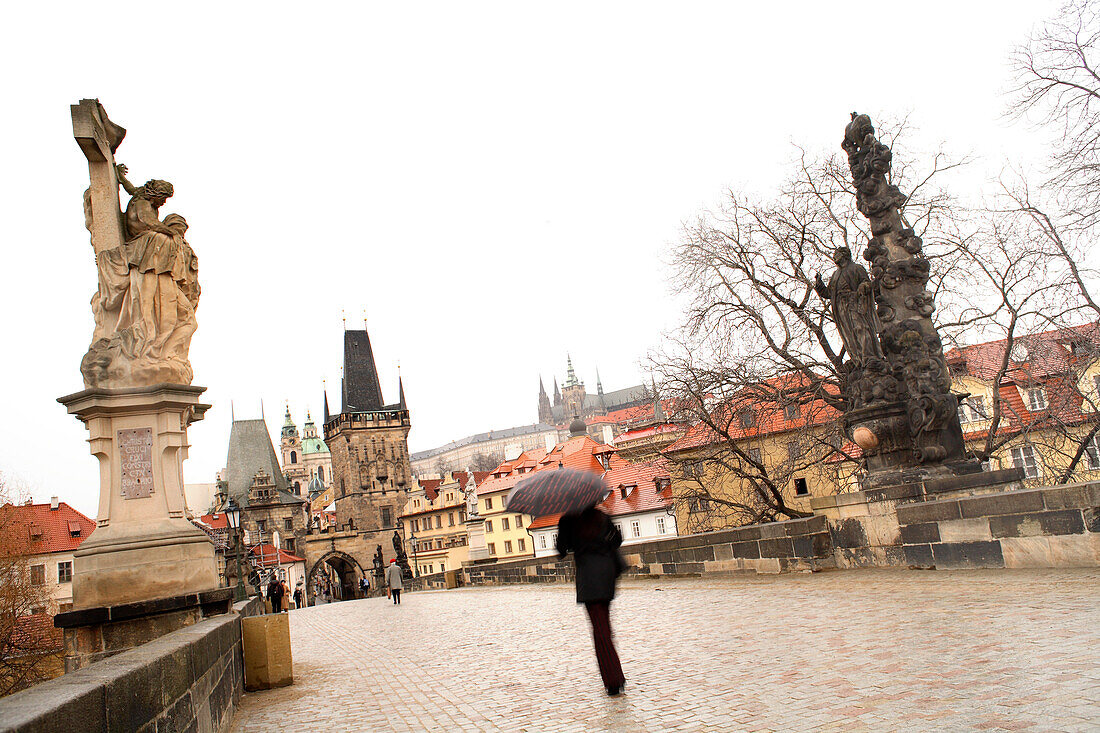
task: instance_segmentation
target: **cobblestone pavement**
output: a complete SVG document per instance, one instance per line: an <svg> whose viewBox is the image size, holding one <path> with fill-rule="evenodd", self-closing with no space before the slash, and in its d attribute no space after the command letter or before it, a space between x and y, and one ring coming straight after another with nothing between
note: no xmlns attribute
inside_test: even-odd
<svg viewBox="0 0 1100 733"><path fill-rule="evenodd" d="M283 689L246 694L234 720L233 731L382 730L508 731L883 730L1100 730L1100 571L994 571L858 571L765 577L627 582L612 607L612 622L628 683L624 696L609 699L600 685L586 617L566 585L509 587L409 593L398 607L383 598L333 604L290 613L296 684Z"/></svg>

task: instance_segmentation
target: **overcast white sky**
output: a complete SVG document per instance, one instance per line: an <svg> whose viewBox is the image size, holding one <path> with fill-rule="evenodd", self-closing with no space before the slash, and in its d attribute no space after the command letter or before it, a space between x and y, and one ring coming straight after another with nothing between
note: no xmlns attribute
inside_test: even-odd
<svg viewBox="0 0 1100 733"><path fill-rule="evenodd" d="M973 3L514 3L152 3L111 5L24 3L6 7L0 37L5 161L0 179L0 295L4 355L0 363L0 469L25 483L39 501L55 494L94 517L99 475L82 427L55 399L83 388L78 366L93 330L89 304L96 276L80 200L88 181L86 161L72 138L69 104L94 96L129 133L117 154L137 183L153 177L171 180L177 192L162 212L182 212L200 260L203 293L191 355L196 379L214 408L192 430L186 482L210 481L225 462L232 400L238 417L259 417L261 399L276 440L286 400L299 422L307 408L319 415L322 378L338 405L343 311L357 327L365 307L386 400L394 400L400 360L413 422L410 450L425 449L474 432L535 421L538 377L564 376L566 351L592 390L597 364L608 391L641 381L640 360L678 320L663 260L683 221L717 202L728 186L766 194L783 179L794 141L816 151L836 149L851 110L898 117L909 113L921 140L975 153L994 172L1006 158L1037 161L1042 143L1031 129L1003 121L1009 52L1056 4L1031 2Z"/></svg>

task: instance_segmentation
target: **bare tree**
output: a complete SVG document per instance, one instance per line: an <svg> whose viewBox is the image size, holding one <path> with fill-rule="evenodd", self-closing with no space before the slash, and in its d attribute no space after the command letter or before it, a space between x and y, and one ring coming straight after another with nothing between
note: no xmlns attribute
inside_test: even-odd
<svg viewBox="0 0 1100 733"><path fill-rule="evenodd" d="M480 452L473 455L469 462L469 468L474 471L490 471L497 467L503 460L503 451L494 451Z"/></svg>
<svg viewBox="0 0 1100 733"><path fill-rule="evenodd" d="M47 607L50 600L46 584L35 582L28 559L32 553L32 529L19 504L24 497L0 474L0 695L7 695L56 676L61 673L61 647L59 633L53 626L51 617L40 610Z"/></svg>
<svg viewBox="0 0 1100 733"><path fill-rule="evenodd" d="M1091 228L1100 218L1100 70L1097 49L1100 38L1100 12L1095 4L1085 0L1072 0L1064 5L1056 16L1033 33L1027 41L1016 49L1011 59L1015 75L1010 116L1032 116L1054 133L1052 164L1048 186L1059 191L1059 197L1067 215L1067 224L1077 228Z"/></svg>
<svg viewBox="0 0 1100 733"><path fill-rule="evenodd" d="M721 515L721 523L735 524L806 515L790 503L794 478L824 464L841 484L858 468L857 457L842 437L844 351L825 304L814 291L815 276L832 268L831 255L838 246L861 252L870 236L866 219L855 210L856 199L846 162L839 154L817 158L802 151L792 175L773 200L760 200L732 191L720 209L705 213L687 227L673 255L674 287L688 298L686 322L661 350L651 355L650 366L662 383L662 394L671 401L676 418L695 425L687 438L665 454L679 473L675 501L688 503L688 514ZM955 203L938 184L943 173L961 164L940 152L927 157L924 170L895 164L892 182L911 192L903 212L918 237L953 217ZM929 259L955 262L959 256L949 246L926 248Z"/></svg>

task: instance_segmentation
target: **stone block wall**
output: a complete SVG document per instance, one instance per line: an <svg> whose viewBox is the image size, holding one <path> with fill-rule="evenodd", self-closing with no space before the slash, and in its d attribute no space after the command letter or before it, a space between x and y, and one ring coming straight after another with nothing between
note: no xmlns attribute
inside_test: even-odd
<svg viewBox="0 0 1100 733"><path fill-rule="evenodd" d="M807 518L646 542L624 546L621 551L627 564L626 577L678 577L743 573L772 573L819 570L836 567L828 524L825 517ZM553 556L489 564L469 565L464 568L464 583L471 585L488 585L571 581L575 575L572 559L560 560Z"/></svg>
<svg viewBox="0 0 1100 733"><path fill-rule="evenodd" d="M966 568L1093 567L1100 566L1100 484L1096 482L965 497L949 498L896 507L904 565L917 568Z"/></svg>
<svg viewBox="0 0 1100 733"><path fill-rule="evenodd" d="M256 614L262 607L257 598L235 605L235 613L222 614L172 632L150 642L0 700L0 730L24 733L58 731L121 731L143 733L166 731L218 732L228 730L235 707L243 690L243 661L241 653L241 616Z"/></svg>

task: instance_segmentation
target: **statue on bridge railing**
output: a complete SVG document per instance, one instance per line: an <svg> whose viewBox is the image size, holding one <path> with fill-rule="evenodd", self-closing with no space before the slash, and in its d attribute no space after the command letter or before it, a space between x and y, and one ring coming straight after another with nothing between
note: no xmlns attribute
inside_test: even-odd
<svg viewBox="0 0 1100 733"><path fill-rule="evenodd" d="M402 539L398 531L394 531L392 541L396 557L397 563L402 569L404 577L412 577L412 570L409 565L406 553L403 547Z"/></svg>

